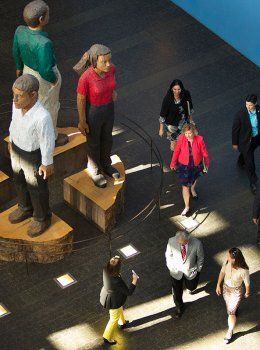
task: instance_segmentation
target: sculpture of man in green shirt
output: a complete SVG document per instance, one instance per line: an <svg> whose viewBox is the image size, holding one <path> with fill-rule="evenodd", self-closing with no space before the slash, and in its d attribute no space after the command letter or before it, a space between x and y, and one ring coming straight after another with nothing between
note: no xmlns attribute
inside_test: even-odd
<svg viewBox="0 0 260 350"><path fill-rule="evenodd" d="M68 142L68 136L64 134L58 134L56 130L58 114L60 106L59 100L59 96L61 84L61 76L59 71L57 68L53 45L52 41L48 37L48 33L43 31L43 27L49 22L49 7L43 0L34 0L26 5L23 12L24 21L26 22L27 26L19 26L16 30L13 43L13 55L16 66L16 75L18 77L25 73L34 75L38 79L40 84L39 95L39 99L42 104L49 112L52 118L56 136L56 146L60 146Z"/></svg>

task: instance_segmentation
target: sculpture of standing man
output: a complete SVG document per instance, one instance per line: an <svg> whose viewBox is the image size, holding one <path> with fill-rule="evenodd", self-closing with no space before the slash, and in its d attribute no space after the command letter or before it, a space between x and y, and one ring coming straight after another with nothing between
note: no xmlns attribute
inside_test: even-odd
<svg viewBox="0 0 260 350"><path fill-rule="evenodd" d="M68 136L65 134L58 134L56 128L59 109L60 107L59 96L61 84L61 76L56 64L53 45L52 41L48 37L48 33L42 30L49 21L49 7L43 0L35 0L26 5L23 12L24 21L26 22L27 26L19 26L16 30L13 43L13 55L16 66L16 72L17 78L23 74L33 74L38 80L40 85L39 90L39 99L42 104L49 112L52 118L54 128L55 132L56 146L61 146L68 142Z"/></svg>
<svg viewBox="0 0 260 350"><path fill-rule="evenodd" d="M115 84L115 67L111 62L111 52L109 48L100 44L94 44L84 55L87 69L81 76L78 83L77 92L77 102L79 118L79 129L83 135L87 135L87 144L88 166L93 181L96 186L102 188L106 187L107 183L106 179L103 174L105 174L116 179L120 177L119 171L111 166L111 158L110 158L113 140L112 139L112 133L114 122L114 100L116 99Z"/></svg>
<svg viewBox="0 0 260 350"><path fill-rule="evenodd" d="M51 225L51 212L49 206L49 196L47 179L53 172L53 154L55 143L55 137L54 130L50 114L42 105L38 99L39 82L33 75L25 74L16 79L13 86L13 105L12 120L10 125L9 146L12 167L14 175L14 181L18 197L18 208L9 214L9 221L13 224L21 222L28 218L33 216L27 232L30 237L35 237L43 233Z"/></svg>

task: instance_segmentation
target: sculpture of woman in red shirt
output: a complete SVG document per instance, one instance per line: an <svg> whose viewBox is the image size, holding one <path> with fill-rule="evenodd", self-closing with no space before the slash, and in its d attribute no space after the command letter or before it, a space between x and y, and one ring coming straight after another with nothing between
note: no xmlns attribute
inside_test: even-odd
<svg viewBox="0 0 260 350"><path fill-rule="evenodd" d="M87 144L88 166L92 178L95 185L102 188L106 186L107 182L103 174L115 178L121 177L117 170L111 166L111 158L110 158L113 140L112 139L112 131L114 123L114 101L116 98L115 85L116 87L115 76L115 67L111 62L111 52L109 48L100 44L94 44L84 55L88 67L79 80L77 90L77 103L79 118L79 122L78 127L82 134L87 136Z"/></svg>

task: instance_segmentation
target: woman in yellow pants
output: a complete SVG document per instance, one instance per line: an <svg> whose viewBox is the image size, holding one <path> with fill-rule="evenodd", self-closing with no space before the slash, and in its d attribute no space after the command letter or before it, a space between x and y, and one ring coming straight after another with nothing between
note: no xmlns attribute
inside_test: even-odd
<svg viewBox="0 0 260 350"><path fill-rule="evenodd" d="M110 259L103 270L103 285L100 296L100 302L103 307L109 310L110 318L103 335L104 342L108 344L113 345L117 343L114 336L118 323L121 329L126 328L126 321L124 317L123 306L126 301L128 295L132 295L135 289L138 277L135 273L133 273L131 286L127 287L120 274L121 264L121 260L119 256L116 256Z"/></svg>

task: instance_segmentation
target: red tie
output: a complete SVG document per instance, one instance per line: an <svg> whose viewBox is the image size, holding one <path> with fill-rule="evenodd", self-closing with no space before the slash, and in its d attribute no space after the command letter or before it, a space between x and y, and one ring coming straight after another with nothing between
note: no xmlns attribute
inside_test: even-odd
<svg viewBox="0 0 260 350"><path fill-rule="evenodd" d="M186 257L186 249L185 245L181 245L181 253L183 261L185 261Z"/></svg>

